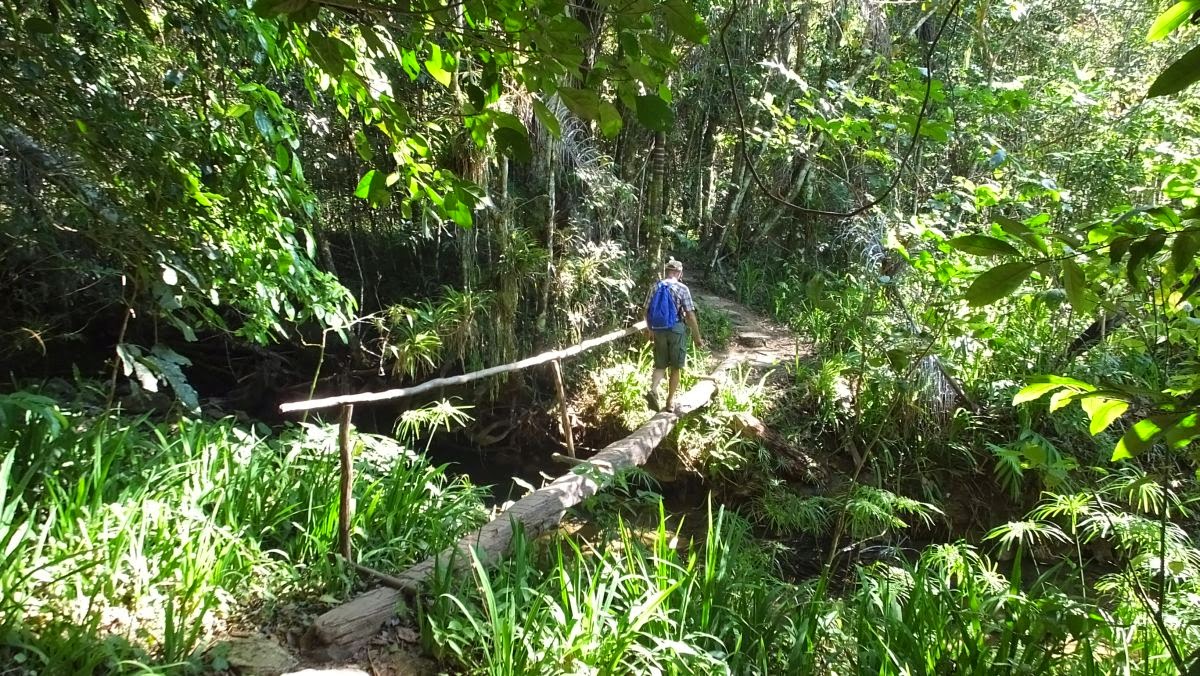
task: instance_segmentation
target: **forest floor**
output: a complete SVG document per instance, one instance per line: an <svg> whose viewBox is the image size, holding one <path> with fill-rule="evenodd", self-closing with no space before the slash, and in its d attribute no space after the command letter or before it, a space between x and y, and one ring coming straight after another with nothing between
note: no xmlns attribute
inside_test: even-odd
<svg viewBox="0 0 1200 676"><path fill-rule="evenodd" d="M445 672L442 666L421 653L419 630L413 624L413 619L393 618L384 629L351 659L335 662L316 662L306 658L289 659L290 654L298 653L298 638L306 627L273 627L272 635L288 637L288 648L282 648L278 642L260 635L232 638L239 649L263 657L267 663L262 669L240 669L240 673L283 673L289 676L428 676ZM727 344L713 350L709 357L709 367L733 356L755 372L770 369L811 355L811 346L801 343L789 329L740 303L713 292L702 281L690 284L699 315L716 311L722 313L729 321L729 339ZM580 524L571 519L567 531L578 531ZM272 663L271 655L278 655L280 661ZM681 513L671 516L672 520L685 516ZM711 342L714 337L705 336Z"/></svg>

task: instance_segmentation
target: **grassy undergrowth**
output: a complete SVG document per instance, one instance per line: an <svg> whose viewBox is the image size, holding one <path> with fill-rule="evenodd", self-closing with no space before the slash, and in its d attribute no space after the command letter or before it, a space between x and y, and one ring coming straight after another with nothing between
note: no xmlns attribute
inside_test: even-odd
<svg viewBox="0 0 1200 676"><path fill-rule="evenodd" d="M1176 671L1155 624L1137 601L1115 591L1123 585L1111 579L1097 586L1106 592L1096 598L1069 592L1051 583L1057 565L1030 575L1020 564L1032 539L1017 535L1015 564L1001 565L965 542L929 546L909 558L857 566L843 575L824 574L798 584L783 580L773 552L754 536L748 522L719 508L711 511L700 541L685 541L661 511L657 529L640 531L620 520L614 538L585 545L561 535L543 546L519 539L511 556L495 570L485 570L476 560L471 581L441 578L422 617L423 637L430 652L470 674L782 674L831 673L932 674L958 673L1169 674ZM1174 601L1168 610L1179 649L1198 645L1195 628L1188 628L1196 609ZM1197 588L1193 579L1186 597L1194 599Z"/></svg>
<svg viewBox="0 0 1200 676"><path fill-rule="evenodd" d="M23 392L0 397L0 661L21 673L67 674L199 669L199 649L248 608L269 616L297 601L328 603L348 593L353 577L329 555L336 550L338 499L335 427L297 425L276 436L263 436L229 421L182 420L171 424L107 413L85 416L61 409L50 400ZM356 550L362 562L392 570L441 548L486 517L476 489L447 475L389 439L365 435L358 437L355 530Z"/></svg>

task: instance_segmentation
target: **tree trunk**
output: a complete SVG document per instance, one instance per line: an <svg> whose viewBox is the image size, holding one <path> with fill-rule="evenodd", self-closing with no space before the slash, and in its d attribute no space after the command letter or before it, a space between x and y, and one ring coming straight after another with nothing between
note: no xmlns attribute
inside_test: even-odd
<svg viewBox="0 0 1200 676"><path fill-rule="evenodd" d="M544 164L547 178L547 215L546 228L547 268L541 298L541 310L538 317L537 326L538 332L545 336L548 324L548 318L551 311L551 298L552 288L556 275L556 268L554 264L554 255L556 228L556 166L554 160L556 142L552 138L547 138Z"/></svg>
<svg viewBox="0 0 1200 676"><path fill-rule="evenodd" d="M653 259L656 263L662 260L663 236L663 216L665 211L666 154L666 132L657 132L654 137L654 142L651 158L651 170L647 220L650 240L650 248L653 253Z"/></svg>

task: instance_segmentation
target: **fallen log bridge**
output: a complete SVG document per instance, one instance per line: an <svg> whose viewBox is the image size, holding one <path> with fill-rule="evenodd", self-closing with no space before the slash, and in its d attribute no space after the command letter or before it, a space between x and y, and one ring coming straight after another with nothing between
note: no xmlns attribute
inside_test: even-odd
<svg viewBox="0 0 1200 676"><path fill-rule="evenodd" d="M375 635L396 610L406 594L415 596L432 580L439 567L452 566L459 570L470 569L472 551L485 566L495 564L506 553L518 529L532 538L557 527L566 510L598 492L622 469L644 464L683 416L708 404L717 390L717 378L741 360L732 356L727 358L706 378L677 398L678 412L660 412L630 435L606 447L589 459L580 461L571 471L513 504L510 508L477 531L462 538L453 546L395 576L376 574L386 586L365 593L321 615L314 623L305 638L306 649L315 654L335 659L351 655L364 641Z"/></svg>

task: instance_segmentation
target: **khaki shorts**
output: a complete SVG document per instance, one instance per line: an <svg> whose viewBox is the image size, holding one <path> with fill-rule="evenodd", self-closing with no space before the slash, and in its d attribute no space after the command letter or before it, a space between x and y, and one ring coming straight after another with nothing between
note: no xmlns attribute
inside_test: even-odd
<svg viewBox="0 0 1200 676"><path fill-rule="evenodd" d="M683 369L686 364L688 345L688 330L680 324L674 329L653 331L654 337L654 369L672 368Z"/></svg>

